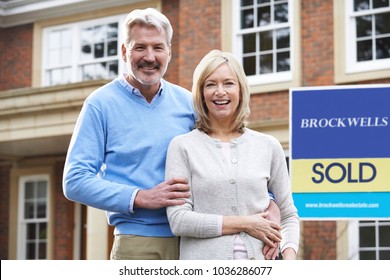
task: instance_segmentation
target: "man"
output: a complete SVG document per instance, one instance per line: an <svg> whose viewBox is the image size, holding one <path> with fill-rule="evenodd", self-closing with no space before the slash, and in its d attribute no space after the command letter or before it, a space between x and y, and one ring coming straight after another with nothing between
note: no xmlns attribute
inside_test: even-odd
<svg viewBox="0 0 390 280"><path fill-rule="evenodd" d="M115 227L115 237L110 259L178 259L178 238L172 234L166 215L166 207L184 203L183 198L190 197L189 188L184 178L174 178L164 181L166 152L169 143L174 136L186 133L193 129L195 121L190 91L161 79L166 71L171 58L171 41L173 32L169 19L154 9L149 8L142 10L133 10L125 19L123 31L125 40L122 46L122 58L126 63L128 72L93 92L86 100L76 124L69 148L64 170L63 188L65 196L71 200L106 211L109 224Z"/></svg>
<svg viewBox="0 0 390 280"><path fill-rule="evenodd" d="M193 127L195 119L190 92L162 79L171 58L171 48L172 28L167 18L154 9L133 10L124 21L124 35L125 41L122 46L122 56L127 65L128 73L118 78L92 93L86 100L78 119L70 145L64 169L64 194L68 199L107 211L108 223L115 227L115 238L111 258L116 259L178 259L178 245L177 238L173 238L165 213L165 206L183 203L179 198L189 198L189 188L186 181L180 178L163 181L167 146L174 136L190 131Z"/></svg>

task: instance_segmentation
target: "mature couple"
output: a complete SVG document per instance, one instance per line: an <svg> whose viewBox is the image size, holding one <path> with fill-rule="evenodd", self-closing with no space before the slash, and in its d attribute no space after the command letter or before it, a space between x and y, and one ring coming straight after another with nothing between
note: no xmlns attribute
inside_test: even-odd
<svg viewBox="0 0 390 280"><path fill-rule="evenodd" d="M299 220L292 198L284 153L278 141L272 137L246 128L246 123L249 113L249 87L244 71L232 54L215 50L208 53L200 62L194 71L192 93L162 79L171 58L172 27L168 19L158 11L150 8L130 12L123 25L125 40L122 46L122 58L126 62L128 72L93 92L86 100L76 124L69 148L64 170L64 194L68 199L107 211L108 223L116 228L111 259L275 259L281 253L284 259L296 259L299 239Z"/></svg>

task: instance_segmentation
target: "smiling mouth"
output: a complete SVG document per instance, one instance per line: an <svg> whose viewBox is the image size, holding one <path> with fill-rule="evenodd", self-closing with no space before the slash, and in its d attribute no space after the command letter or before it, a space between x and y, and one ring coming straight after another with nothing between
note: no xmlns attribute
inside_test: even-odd
<svg viewBox="0 0 390 280"><path fill-rule="evenodd" d="M230 103L230 100L215 100L212 102L216 105L226 105Z"/></svg>
<svg viewBox="0 0 390 280"><path fill-rule="evenodd" d="M142 63L144 64L140 64L139 67L140 68L146 71L150 71L157 70L159 69L159 65L155 64L150 64Z"/></svg>

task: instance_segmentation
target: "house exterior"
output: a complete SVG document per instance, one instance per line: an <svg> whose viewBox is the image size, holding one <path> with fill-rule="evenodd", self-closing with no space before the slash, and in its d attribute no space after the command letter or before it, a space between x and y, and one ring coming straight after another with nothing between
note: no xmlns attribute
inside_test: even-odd
<svg viewBox="0 0 390 280"><path fill-rule="evenodd" d="M390 84L390 0L207 0L115 0L111 1L97 0L2 0L0 5L0 259L53 259L60 260L83 259L108 259L112 242L112 229L107 224L104 212L69 201L64 196L62 190L62 175L66 153L74 126L84 100L93 91L125 70L120 55L120 25L127 13L136 8L154 7L162 11L170 20L174 29L172 49L174 55L164 79L190 89L193 70L201 58L211 49L220 49L234 53L243 64L251 85L251 114L249 127L273 135L280 141L288 158L289 150L289 89L293 87L372 84ZM390 222L345 220L335 221L311 220L301 222L300 259L390 259Z"/></svg>

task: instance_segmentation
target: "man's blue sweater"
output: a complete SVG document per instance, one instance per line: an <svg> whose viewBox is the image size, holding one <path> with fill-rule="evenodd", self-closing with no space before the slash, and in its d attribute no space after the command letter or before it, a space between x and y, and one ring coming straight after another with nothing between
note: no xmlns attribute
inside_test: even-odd
<svg viewBox="0 0 390 280"><path fill-rule="evenodd" d="M172 235L166 215L166 209L162 208L157 210L137 209L132 213L132 200L137 189L149 189L164 181L166 153L168 145L174 136L189 132L193 128L195 120L192 103L191 93L187 90L163 80L159 92L149 104L138 90L129 85L123 77L120 77L93 92L86 100L77 121L68 152L64 170L63 188L65 196L71 200L107 211L108 224L115 226L115 234L131 234L145 236L167 237Z"/></svg>

